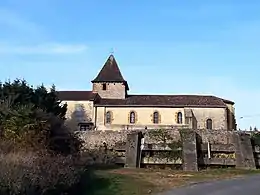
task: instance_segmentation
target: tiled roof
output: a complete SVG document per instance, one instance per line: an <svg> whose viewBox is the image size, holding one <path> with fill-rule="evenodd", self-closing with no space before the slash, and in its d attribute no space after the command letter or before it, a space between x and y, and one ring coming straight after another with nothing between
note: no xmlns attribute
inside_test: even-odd
<svg viewBox="0 0 260 195"><path fill-rule="evenodd" d="M226 99L222 99L224 103L231 104L232 104L233 106L234 102Z"/></svg>
<svg viewBox="0 0 260 195"><path fill-rule="evenodd" d="M106 62L97 76L92 82L126 82L123 77L118 66L116 61L113 55L110 55Z"/></svg>
<svg viewBox="0 0 260 195"><path fill-rule="evenodd" d="M101 99L97 106L103 106L101 105L112 106L153 106L178 107L182 106L193 107L226 107L226 105L223 99L214 96L194 95L130 95L125 99Z"/></svg>
<svg viewBox="0 0 260 195"><path fill-rule="evenodd" d="M94 100L97 96L98 98L98 94L96 93L91 92L93 91L58 91L58 96L60 100L65 101L81 101Z"/></svg>

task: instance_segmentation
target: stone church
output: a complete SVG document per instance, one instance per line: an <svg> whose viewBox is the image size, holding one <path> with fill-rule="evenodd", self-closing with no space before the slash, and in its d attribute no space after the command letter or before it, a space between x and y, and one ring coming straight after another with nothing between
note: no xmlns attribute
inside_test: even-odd
<svg viewBox="0 0 260 195"><path fill-rule="evenodd" d="M167 128L167 129L176 128L210 129L229 130L236 129L235 111L234 102L214 96L203 95L134 95L129 93L129 88L128 83L121 74L119 67L113 55L110 55L98 75L92 81L92 91L59 91L58 94L60 99L68 105L67 120L73 122L79 130L86 130L90 128L97 130L121 130L144 129Z"/></svg>

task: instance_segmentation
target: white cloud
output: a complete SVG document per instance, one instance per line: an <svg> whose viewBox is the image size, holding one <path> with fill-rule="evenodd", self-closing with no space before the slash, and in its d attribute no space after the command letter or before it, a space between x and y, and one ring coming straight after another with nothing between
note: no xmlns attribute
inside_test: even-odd
<svg viewBox="0 0 260 195"><path fill-rule="evenodd" d="M69 44L51 43L44 43L46 44L30 45L14 45L0 44L0 54L20 54L24 55L37 54L64 54L79 53L84 52L87 48L87 46L83 44Z"/></svg>

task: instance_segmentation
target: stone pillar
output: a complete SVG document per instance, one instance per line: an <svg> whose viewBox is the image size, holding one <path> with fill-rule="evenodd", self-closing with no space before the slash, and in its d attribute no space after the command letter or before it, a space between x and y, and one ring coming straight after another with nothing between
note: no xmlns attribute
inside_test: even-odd
<svg viewBox="0 0 260 195"><path fill-rule="evenodd" d="M140 166L141 148L141 143L142 133L140 132L135 132L127 135L126 148L126 160L125 167L132 168L137 168Z"/></svg>
<svg viewBox="0 0 260 195"><path fill-rule="evenodd" d="M236 164L236 168L247 169L255 169L256 167L253 150L252 146L251 139L250 135L243 133L234 133L233 136L233 140L235 147Z"/></svg>
<svg viewBox="0 0 260 195"><path fill-rule="evenodd" d="M193 117L193 111L190 109L185 108L184 110L185 118L185 123L188 124L188 128L192 129L193 127L193 119L194 115Z"/></svg>
<svg viewBox="0 0 260 195"><path fill-rule="evenodd" d="M182 148L182 160L183 170L186 171L198 171L198 166L197 149L196 132L195 132L191 130L182 130L181 132L180 130L182 142L183 143Z"/></svg>

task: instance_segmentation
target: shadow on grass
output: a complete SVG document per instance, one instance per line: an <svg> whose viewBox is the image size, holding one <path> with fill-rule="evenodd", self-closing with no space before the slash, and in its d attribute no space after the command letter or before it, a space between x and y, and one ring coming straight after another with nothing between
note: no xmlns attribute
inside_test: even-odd
<svg viewBox="0 0 260 195"><path fill-rule="evenodd" d="M75 195L73 194L82 195L105 195L103 194L110 195L114 195L118 194L119 191L120 193L120 186L118 182L117 183L118 179L112 175L105 172L106 170L110 170L120 168L122 168L118 166L89 166L83 174L81 178L79 183L70 190L68 194Z"/></svg>

